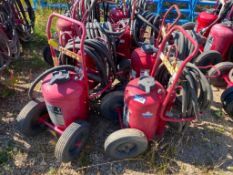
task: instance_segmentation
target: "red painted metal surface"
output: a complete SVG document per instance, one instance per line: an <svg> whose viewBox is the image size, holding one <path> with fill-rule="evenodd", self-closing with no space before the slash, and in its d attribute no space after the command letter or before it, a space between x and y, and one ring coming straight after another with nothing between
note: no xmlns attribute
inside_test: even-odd
<svg viewBox="0 0 233 175"><path fill-rule="evenodd" d="M118 8L114 8L110 11L109 16L110 22L115 23L123 19L128 18L127 11L125 13L122 8L116 7Z"/></svg>
<svg viewBox="0 0 233 175"><path fill-rule="evenodd" d="M207 27L215 21L218 17L218 15L204 11L204 12L199 13L198 18L197 16L197 21L196 32L200 32L203 29ZM205 32L204 36L206 36L207 37L209 33L210 30L209 30Z"/></svg>
<svg viewBox="0 0 233 175"><path fill-rule="evenodd" d="M50 129L54 131L60 135L62 135L63 132L64 131L59 128L55 126L51 123L46 120L49 116L47 113L46 115L41 117L41 118L38 119L38 122L42 123L48 127Z"/></svg>
<svg viewBox="0 0 233 175"><path fill-rule="evenodd" d="M42 93L48 109L49 107L57 109L54 112L55 116L60 116L61 121L56 123L54 121L54 127L64 130L69 124L78 119L87 119L88 115L87 116L88 110L88 96L89 98L88 89L88 83L87 72L86 61L84 53L84 41L86 36L86 32L84 24L78 21L56 13L51 14L49 17L47 27L46 32L47 30L47 37L50 42L52 38L51 30L51 26L52 22L55 17L71 23L79 29L80 33L80 49L78 53L77 53L79 58L76 58L81 62L83 78L78 78L76 74L70 72L70 79L63 83L56 83L50 86L49 82L52 76L51 74L46 77L43 81L42 86ZM50 45L51 52L53 59L57 59L55 52L55 48L53 48L53 45Z"/></svg>
<svg viewBox="0 0 233 175"><path fill-rule="evenodd" d="M122 57L125 58L130 59L131 55L131 43L130 28L131 27L127 26L124 33L123 34L120 38L120 41L118 46L117 47L117 54Z"/></svg>
<svg viewBox="0 0 233 175"><path fill-rule="evenodd" d="M227 88L226 89L233 86L233 82L230 80L228 75L227 74L223 74L225 75L222 75L222 77L227 84Z"/></svg>
<svg viewBox="0 0 233 175"><path fill-rule="evenodd" d="M131 81L130 81L125 90L124 99L126 107L127 106L129 114L128 115L128 126L131 128L135 128L140 130L144 132L148 139L148 140L152 140L160 124L160 117L159 115L163 99L166 91L160 83L156 82L155 87L148 93L147 93L139 87L139 78L137 78Z"/></svg>
<svg viewBox="0 0 233 175"><path fill-rule="evenodd" d="M228 26L223 23L219 23L221 24L216 24L212 27L210 32L209 35L207 42L207 44L209 39L211 43L212 41L212 44L210 44L210 50L214 50L218 51L222 54L223 58L223 61L227 61L228 57L229 51L233 43L233 30L231 26L228 27Z"/></svg>
<svg viewBox="0 0 233 175"><path fill-rule="evenodd" d="M56 83L52 85L49 84L50 81L52 77L51 73L50 75L49 75L43 80L41 89L46 105L51 105L49 106L55 107L60 110L62 117L63 115L64 125L57 125L55 122L54 125L61 129L65 129L67 127L74 121L87 119L88 115L87 113L88 111L88 96L86 96L86 91L85 82L82 80L78 80L76 75L75 74L70 72L70 80L69 80L64 83Z"/></svg>
<svg viewBox="0 0 233 175"><path fill-rule="evenodd" d="M78 54L80 55L82 66L84 78L85 83L86 87L88 87L88 83L87 70L86 61L84 51L84 43L86 36L86 29L84 24L78 21L73 19L56 13L52 13L49 17L46 29L48 41L52 39L52 35L51 30L52 21L55 17L58 18L71 22L76 25L79 29L80 31L79 36L80 34L80 49ZM54 49L51 45L50 48L53 59L54 59L58 58L56 57L55 48ZM88 97L88 88L86 94ZM58 60L54 60L55 64ZM56 63L55 66L57 66Z"/></svg>
<svg viewBox="0 0 233 175"><path fill-rule="evenodd" d="M57 21L56 26L57 34L59 38L60 44L64 46L65 46L65 45L68 41L70 39L74 36L77 35L75 31L74 26L71 22L59 18Z"/></svg>
<svg viewBox="0 0 233 175"><path fill-rule="evenodd" d="M136 48L133 52L131 58L131 62L132 70L135 71L136 75L136 77L138 77L140 76L140 72L145 70L149 70L149 72L152 68L154 64L156 57L156 55L155 54L151 54L147 53L141 48Z"/></svg>
<svg viewBox="0 0 233 175"><path fill-rule="evenodd" d="M163 17L160 29L158 36L155 40L155 47L158 47L164 34L163 32L166 32L170 30L173 26L177 24L177 23L181 17L182 15L180 11L178 6L175 4L171 6L170 7L166 12ZM171 24L166 24L166 21L168 17L171 13L173 13L174 10L176 13L176 17L173 23ZM165 31L161 31L164 29L165 29Z"/></svg>

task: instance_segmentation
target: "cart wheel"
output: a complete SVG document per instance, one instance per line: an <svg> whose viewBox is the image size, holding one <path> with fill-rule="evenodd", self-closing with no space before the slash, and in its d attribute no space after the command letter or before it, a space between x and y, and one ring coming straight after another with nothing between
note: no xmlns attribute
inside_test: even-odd
<svg viewBox="0 0 233 175"><path fill-rule="evenodd" d="M118 78L120 82L128 81L129 80L129 76L131 68L131 64L129 60L128 59L124 59L120 61L118 65L119 72L120 71L123 73L121 74L116 78Z"/></svg>
<svg viewBox="0 0 233 175"><path fill-rule="evenodd" d="M137 156L142 153L146 150L148 145L148 141L146 137L143 132L137 129L129 128L125 129L123 129L116 131L108 136L106 140L105 139L104 147L106 154L107 154L113 158L116 159L120 159L129 158Z"/></svg>
<svg viewBox="0 0 233 175"><path fill-rule="evenodd" d="M227 89L222 93L221 97L221 101L224 109L227 113L228 115L229 113L229 116L233 117L233 87L231 87Z"/></svg>
<svg viewBox="0 0 233 175"><path fill-rule="evenodd" d="M222 55L217 51L213 50L209 50L209 51L204 52L199 55L194 61L194 64L197 66L202 66L215 65L221 62L222 58ZM211 69L209 68L205 69L200 68L201 71L205 74Z"/></svg>
<svg viewBox="0 0 233 175"><path fill-rule="evenodd" d="M62 134L57 143L55 149L55 155L58 160L62 162L67 162L71 161L79 155L85 144L88 138L90 129L90 125L87 122L83 121L77 121L79 122L74 122L70 124Z"/></svg>
<svg viewBox="0 0 233 175"><path fill-rule="evenodd" d="M131 64L129 60L128 59L124 59L120 61L119 64L119 70L121 71L125 71L130 72L131 66Z"/></svg>
<svg viewBox="0 0 233 175"><path fill-rule="evenodd" d="M102 102L101 100L100 110L103 117L110 120L114 121L118 121L118 114L117 110L118 108L123 109L124 103L124 92L122 91L115 91L113 92L112 92L103 97Z"/></svg>
<svg viewBox="0 0 233 175"><path fill-rule="evenodd" d="M227 84L223 78L222 79L222 75L228 74L229 72L233 67L233 63L231 62L224 62L220 63L216 65L208 71L208 76L213 77L217 75L218 75L216 68L217 69L221 72L221 75L215 78L210 78L210 83L214 86L220 88L224 88L228 85Z"/></svg>
<svg viewBox="0 0 233 175"><path fill-rule="evenodd" d="M182 27L186 30L193 30L195 27L195 23L193 22L188 22L182 25Z"/></svg>
<svg viewBox="0 0 233 175"><path fill-rule="evenodd" d="M21 111L17 117L16 121L17 119L18 126L20 130L24 135L29 136L34 136L46 129L46 127L38 122L38 119L47 113L47 109L45 103L42 99L38 99L35 101L30 101Z"/></svg>
<svg viewBox="0 0 233 175"><path fill-rule="evenodd" d="M53 59L50 51L50 47L48 46L46 46L43 51L43 56L44 60L48 65L53 66L54 66Z"/></svg>

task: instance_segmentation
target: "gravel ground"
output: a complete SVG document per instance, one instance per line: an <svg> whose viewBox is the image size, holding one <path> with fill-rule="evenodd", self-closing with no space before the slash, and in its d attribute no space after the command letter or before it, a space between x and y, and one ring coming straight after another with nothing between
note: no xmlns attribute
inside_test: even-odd
<svg viewBox="0 0 233 175"><path fill-rule="evenodd" d="M30 82L41 72L45 69L43 63L33 67L33 63L28 59L22 59L20 62L20 69L16 71L17 80L13 87L9 86L11 90L7 89L7 92L13 92L4 97L0 97L0 174L8 175L47 174L107 174L181 174L233 174L233 120L223 113L219 99L221 91L214 88L215 99L211 110L206 111L198 120L190 124L185 133L179 134L168 128L162 140L152 142L147 152L143 155L137 158L128 160L114 161L104 155L103 146L104 140L110 133L119 127L103 119L99 116L98 111L91 111L90 124L91 122L91 135L85 148L78 159L66 164L57 162L54 156L54 150L57 139L56 134L47 131L34 138L28 138L21 135L18 131L15 119L20 110L28 101L27 92ZM0 85L0 91L5 93L6 87ZM6 78L10 75L2 75Z"/></svg>

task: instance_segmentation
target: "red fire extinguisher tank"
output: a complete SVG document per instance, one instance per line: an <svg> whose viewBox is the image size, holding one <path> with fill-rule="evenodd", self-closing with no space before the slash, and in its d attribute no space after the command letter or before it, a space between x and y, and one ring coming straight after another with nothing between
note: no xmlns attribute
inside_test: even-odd
<svg viewBox="0 0 233 175"><path fill-rule="evenodd" d="M162 102L165 94L165 90L162 85L158 82L155 81L153 77L147 76L142 76L144 77L137 78L129 82L127 86L126 87L124 97L125 104L124 109L124 124L126 127L135 128L140 130L144 132L148 139L148 140L152 140L159 126L160 120L159 114Z"/></svg>
<svg viewBox="0 0 233 175"><path fill-rule="evenodd" d="M155 52L157 51L153 49L151 45L147 44L146 44L140 48L136 48L132 53L131 59L132 73L133 75L134 73L134 77L139 77L141 72L145 71L146 70L151 70L156 58Z"/></svg>
<svg viewBox="0 0 233 175"><path fill-rule="evenodd" d="M204 11L204 12L199 13L198 18L197 16L197 21L196 32L198 32L207 27L216 20L218 16L216 14L209 12ZM210 31L206 31L205 34L206 38L208 36L209 32Z"/></svg>
<svg viewBox="0 0 233 175"><path fill-rule="evenodd" d="M71 39L70 35L71 36L74 36L75 34L75 32L73 24L69 21L64 20L60 18L57 21L56 26L57 32L59 37L60 36L62 35L61 41L62 39L63 44L66 44L69 39ZM64 34L65 33L67 34Z"/></svg>
<svg viewBox="0 0 233 175"><path fill-rule="evenodd" d="M119 43L117 46L117 54L120 54L118 55L124 58L129 59L131 55L131 41L130 32L130 28L131 27L127 26L124 32L120 38Z"/></svg>
<svg viewBox="0 0 233 175"><path fill-rule="evenodd" d="M42 83L42 92L48 111L51 120L54 125L63 130L68 126L74 121L79 120L83 120L87 118L88 106L87 95L84 81L77 77L77 75L71 72L63 72L59 71L49 75L45 77Z"/></svg>
<svg viewBox="0 0 233 175"><path fill-rule="evenodd" d="M122 9L120 8L114 8L110 11L109 15L110 17L110 21L114 23L115 23L123 19L127 18L127 12L124 13Z"/></svg>
<svg viewBox="0 0 233 175"><path fill-rule="evenodd" d="M209 36L205 45L204 51L212 50L216 50L220 52L221 53L223 57L223 61L227 61L228 57L229 50L231 47L233 43L233 25L231 21L225 21L225 22L218 24L214 25L211 29Z"/></svg>

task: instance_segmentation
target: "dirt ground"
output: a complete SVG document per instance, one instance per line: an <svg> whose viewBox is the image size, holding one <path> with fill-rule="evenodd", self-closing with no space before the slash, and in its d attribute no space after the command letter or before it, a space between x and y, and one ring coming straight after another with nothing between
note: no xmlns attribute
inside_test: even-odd
<svg viewBox="0 0 233 175"><path fill-rule="evenodd" d="M79 158L71 163L63 164L58 163L54 156L54 150L57 139L56 135L48 131L41 134L33 138L28 138L21 135L18 131L15 119L22 107L28 102L27 91L31 81L47 67L41 59L41 52L30 50L25 51L20 60L16 61L8 72L2 75L0 89L1 94L0 99L0 174L5 175L50 174L88 174L92 175L97 174L134 174L188 174L233 174L233 120L224 113L219 102L220 90L213 88L215 99L211 109L207 109L205 113L196 121L190 124L185 133L181 134L177 133L173 130L168 128L163 139L150 144L148 151L143 155L134 159L117 161L112 160L104 154L103 146L104 140L110 133L119 127L101 118L97 111L91 111L90 123L92 127L91 131L91 135L85 148ZM30 55L37 55L36 59Z"/></svg>

